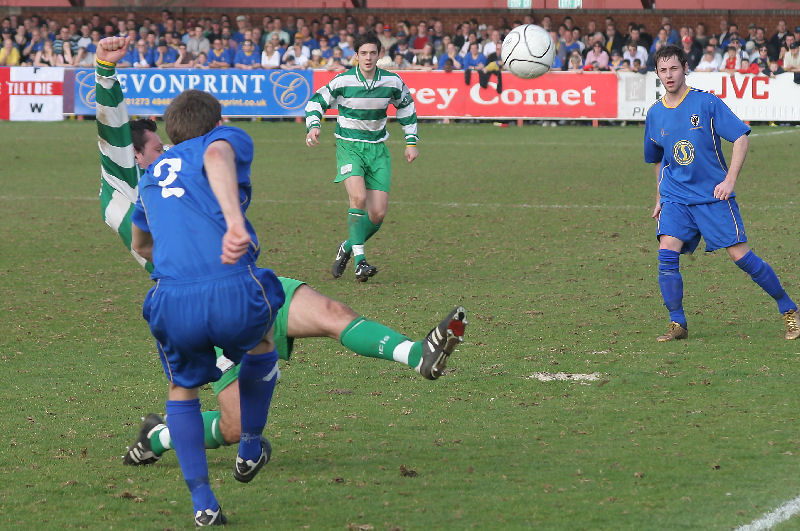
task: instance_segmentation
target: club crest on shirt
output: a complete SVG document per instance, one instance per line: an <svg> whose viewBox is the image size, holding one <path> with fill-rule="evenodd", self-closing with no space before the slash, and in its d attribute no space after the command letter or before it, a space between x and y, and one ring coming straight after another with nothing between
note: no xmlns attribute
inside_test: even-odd
<svg viewBox="0 0 800 531"><path fill-rule="evenodd" d="M698 127L700 119L698 115L697 114L693 114L690 118L691 125L694 127Z"/></svg>
<svg viewBox="0 0 800 531"><path fill-rule="evenodd" d="M676 162L680 165L688 165L694 160L694 148L690 141L686 140L680 140L673 146L673 155Z"/></svg>

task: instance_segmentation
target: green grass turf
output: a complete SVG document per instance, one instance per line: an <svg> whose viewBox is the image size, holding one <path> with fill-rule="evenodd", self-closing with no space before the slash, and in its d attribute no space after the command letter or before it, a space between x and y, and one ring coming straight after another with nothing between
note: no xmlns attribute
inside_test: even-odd
<svg viewBox="0 0 800 531"><path fill-rule="evenodd" d="M284 363L267 430L275 450L272 462L252 484L240 485L231 477L235 446L209 452L211 481L231 523L240 528L319 529L728 529L748 522L800 494L800 444L797 385L799 344L785 341L775 304L721 252L681 258L691 339L673 344L656 344L668 321L658 289L653 207L654 170L642 162L642 127L509 127L421 124L420 160L409 166L403 159L400 129L393 125L389 145L394 157L392 201L385 224L366 249L381 273L365 284L329 277L328 269L346 229L346 193L332 182L335 169L331 121L324 125L322 147L306 149L303 126L295 123L236 122L255 138L254 199L249 213L262 241L261 265L309 282L313 287L414 338L422 337L455 303L467 306L470 321L465 342L451 360L451 373L433 383L398 364L358 357L329 339L298 340L292 362ZM191 504L173 452L151 467L123 468L120 457L147 411L163 412L167 384L139 306L151 282L102 221L97 196L99 172L94 123L71 121L52 124L0 123L4 147L0 165L0 360L1 366L0 528L172 529L190 527ZM752 248L772 264L790 294L800 299L797 237L798 129L756 128L737 193ZM599 381L541 382L531 377L535 372L598 373ZM200 395L205 407L214 408L214 397L207 389Z"/></svg>

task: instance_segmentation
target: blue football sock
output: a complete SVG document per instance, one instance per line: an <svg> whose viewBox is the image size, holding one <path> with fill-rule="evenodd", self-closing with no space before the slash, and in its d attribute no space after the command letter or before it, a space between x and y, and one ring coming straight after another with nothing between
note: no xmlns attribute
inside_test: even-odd
<svg viewBox="0 0 800 531"><path fill-rule="evenodd" d="M243 355L238 379L239 383L241 418L241 434L238 453L245 460L257 461L261 454L261 447L260 438L267 421L268 411L278 375L277 351L262 355Z"/></svg>
<svg viewBox="0 0 800 531"><path fill-rule="evenodd" d="M753 281L758 284L761 288L777 301L778 309L782 314L790 310L797 310L797 305L791 300L782 287L778 278L769 264L756 255L751 249L747 254L735 262L737 266L750 275Z"/></svg>
<svg viewBox="0 0 800 531"><path fill-rule="evenodd" d="M205 450L203 421L199 398L194 400L178 401L167 400L166 405L166 422L170 432L172 445L175 451L187 486L190 490L194 511L209 509L217 510L219 505L209 484L207 459Z"/></svg>
<svg viewBox="0 0 800 531"><path fill-rule="evenodd" d="M686 318L682 305L683 291L683 283L681 274L679 268L679 260L680 254L675 251L664 249L660 249L658 254L659 266L659 273L658 278L663 300L665 305L669 312L670 320L679 324L685 329L688 329Z"/></svg>

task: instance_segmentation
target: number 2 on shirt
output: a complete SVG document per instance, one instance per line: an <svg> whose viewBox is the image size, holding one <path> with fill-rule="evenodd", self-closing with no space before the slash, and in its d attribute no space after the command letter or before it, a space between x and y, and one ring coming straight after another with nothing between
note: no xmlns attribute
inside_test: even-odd
<svg viewBox="0 0 800 531"><path fill-rule="evenodd" d="M167 176L162 180L158 181L158 185L162 187L162 198L168 198L174 196L178 198L182 197L186 191L180 187L169 187L178 178L178 173L182 167L182 159L178 158L168 158L160 161L155 167L152 174L157 178L162 177L162 170L166 165Z"/></svg>

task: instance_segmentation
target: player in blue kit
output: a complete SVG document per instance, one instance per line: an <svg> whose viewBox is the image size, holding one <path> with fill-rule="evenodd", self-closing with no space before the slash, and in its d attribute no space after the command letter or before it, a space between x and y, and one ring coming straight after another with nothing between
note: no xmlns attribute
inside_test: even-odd
<svg viewBox="0 0 800 531"><path fill-rule="evenodd" d="M278 277L285 291L285 304L278 310L274 324L274 339L279 357L288 361L296 338L329 337L361 356L395 361L413 368L426 379L436 380L443 374L448 358L462 340L467 323L465 309L459 306L452 311L420 341L412 341L404 335L378 322L362 317L345 304L325 296L303 282L285 277ZM131 243L131 215L134 210L140 175L165 152L156 130L156 123L147 119L129 120L120 83L116 78L116 63L125 55L130 38L109 37L99 41L97 49L96 81L98 140L101 164L101 189L99 197L105 222L117 233L129 251ZM203 412L206 449L239 442L241 430L238 374L240 366L232 364L217 348L217 363L224 375L212 384L220 410ZM122 461L127 465L145 465L157 462L164 453L172 448L169 431L162 417L153 413L146 416L135 441L126 451ZM149 271L153 271L153 264L134 251L137 262Z"/></svg>
<svg viewBox="0 0 800 531"><path fill-rule="evenodd" d="M240 364L238 379L240 396L241 428L238 453L233 471L235 479L248 483L268 460L271 449L262 435L278 372L277 355L272 332L275 315L284 302L284 291L272 270L255 267L260 249L256 234L245 215L251 197L250 168L253 156L253 142L243 130L222 125L221 104L213 95L192 89L178 95L165 111L166 132L175 146L154 161L138 183L139 196L132 217L132 250L154 264L152 276L155 283L145 298L142 311L153 335L170 385L166 404L167 422L181 469L192 498L196 526L224 524L226 520L209 483L203 423L197 387L219 379L222 374L216 363L215 345L222 348L228 358Z"/></svg>
<svg viewBox="0 0 800 531"><path fill-rule="evenodd" d="M688 338L688 326L683 307L683 282L679 267L679 254L694 252L702 235L708 252L725 248L733 261L776 301L786 326L785 338L791 340L800 337L797 306L786 293L772 268L749 248L743 224L735 197L734 188L748 150L750 129L714 94L689 87L686 83L687 56L681 48L670 44L655 53L656 72L667 93L649 109L646 119L644 141L644 158L647 163L656 163L657 195L652 217L657 220L657 236L659 240L659 283L664 303L669 312L671 322L666 333L656 339L661 342ZM733 143L731 165L727 167L721 148L720 137Z"/></svg>

